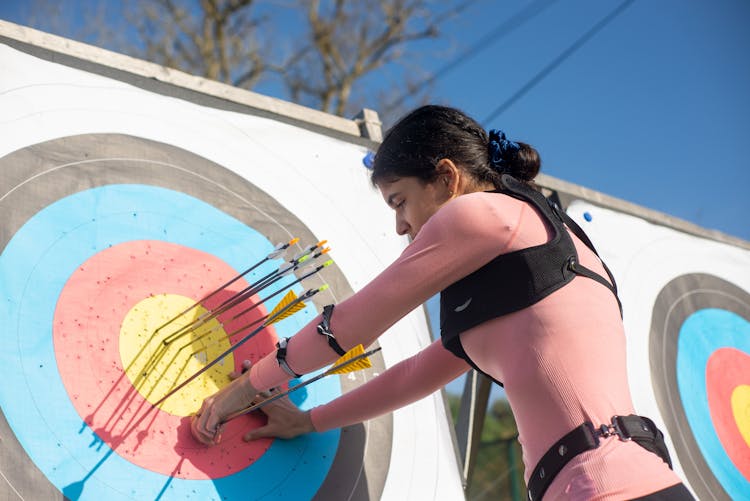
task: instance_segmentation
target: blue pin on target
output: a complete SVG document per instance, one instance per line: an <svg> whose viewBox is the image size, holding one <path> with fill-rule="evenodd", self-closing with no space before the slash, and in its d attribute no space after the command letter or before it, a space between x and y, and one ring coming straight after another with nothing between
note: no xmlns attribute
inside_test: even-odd
<svg viewBox="0 0 750 501"><path fill-rule="evenodd" d="M375 153L371 151L368 151L366 155L363 157L362 161L365 167L371 170L373 167L374 163Z"/></svg>

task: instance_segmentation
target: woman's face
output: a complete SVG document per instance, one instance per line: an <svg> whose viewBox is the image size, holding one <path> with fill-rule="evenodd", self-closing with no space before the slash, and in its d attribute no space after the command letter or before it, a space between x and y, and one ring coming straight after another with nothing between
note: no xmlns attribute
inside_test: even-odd
<svg viewBox="0 0 750 501"><path fill-rule="evenodd" d="M408 235L413 239L428 219L444 204L452 197L446 182L440 182L440 177L432 182L427 182L415 177L405 177L387 181L378 182L378 187L387 205L395 211L396 217L396 230L399 235Z"/></svg>

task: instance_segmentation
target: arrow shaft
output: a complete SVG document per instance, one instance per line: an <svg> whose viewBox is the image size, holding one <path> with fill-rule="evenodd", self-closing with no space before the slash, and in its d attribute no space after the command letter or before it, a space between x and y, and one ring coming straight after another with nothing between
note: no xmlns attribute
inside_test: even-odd
<svg viewBox="0 0 750 501"><path fill-rule="evenodd" d="M229 415L222 423L224 423L241 415L243 415L259 409L272 402L290 394L295 391L334 373L339 370L355 362L368 357L382 349L379 347L356 356L332 367L326 371L310 379L300 383L289 389L266 399L256 404L247 407Z"/></svg>
<svg viewBox="0 0 750 501"><path fill-rule="evenodd" d="M222 424L243 415L259 409L268 404L285 396L286 396L295 391L325 377L327 373L322 373L287 390L266 399L258 403L235 412L226 417Z"/></svg>
<svg viewBox="0 0 750 501"><path fill-rule="evenodd" d="M307 273L290 283L281 288L277 291L248 308L244 310L232 317L232 320L235 320L244 314L248 312L268 300L298 283L321 270L323 267L322 265L317 267L312 271Z"/></svg>
<svg viewBox="0 0 750 501"><path fill-rule="evenodd" d="M300 302L307 299L314 294L307 293L296 299L269 318L259 327L244 337L195 373L182 383L170 391L152 406L157 406L165 401L169 397L184 387L206 371L225 357L234 351L267 326L271 324L277 318L282 315L291 308Z"/></svg>
<svg viewBox="0 0 750 501"><path fill-rule="evenodd" d="M268 274L224 301L218 307L221 311L208 310L208 317L205 313L168 336L163 342L169 344L180 337L184 336L188 332L204 324L230 308L257 293L278 280L291 269L293 270L316 249L326 242L322 241L305 249L299 254L289 261L289 267L284 269L280 268ZM276 250L260 261L191 306L155 330L154 333L193 309L199 304L216 294L268 260L276 256L298 240L294 239L288 243L277 246ZM315 259L329 250L325 249L311 257ZM252 288L257 288L251 293L247 293Z"/></svg>
<svg viewBox="0 0 750 501"><path fill-rule="evenodd" d="M267 275L226 300L214 310L201 315L200 317L169 336L164 340L164 344L168 344L194 330L224 312L238 305L281 279L289 271L281 272L278 270ZM286 289L298 283L323 269L328 264L323 264L282 288L277 293ZM257 307L264 302L276 294L274 294L254 304L237 314L233 316L231 320L235 320L244 314ZM291 271L294 271L297 267L296 259L289 262L294 265ZM322 252L313 255L312 259L316 259L323 254Z"/></svg>
<svg viewBox="0 0 750 501"><path fill-rule="evenodd" d="M189 312L205 301L217 294L267 261L270 258L266 257L236 276L196 302L157 328L154 332L157 332L173 322L178 318Z"/></svg>
<svg viewBox="0 0 750 501"><path fill-rule="evenodd" d="M212 367L222 359L233 351L242 344L244 343L245 339L243 341L232 346L189 377L187 379L171 390L158 401L152 405L154 406L158 406L175 393L183 388L202 374ZM262 325L246 337L248 339L262 330L266 325Z"/></svg>
<svg viewBox="0 0 750 501"><path fill-rule="evenodd" d="M260 305L289 288L323 269L327 265L319 265L313 270L305 274L301 277L282 288L255 304L235 315L230 319L233 321ZM255 325L267 319L268 315L257 319L227 335L230 338L238 333L250 328ZM217 330L216 326L205 334L203 334L196 339L190 342L189 344L194 342Z"/></svg>
<svg viewBox="0 0 750 501"><path fill-rule="evenodd" d="M167 345L180 338L208 322L222 313L236 305L251 297L276 281L274 276L278 275L278 271L274 271L238 292L227 299L214 309L208 311L170 335L162 342Z"/></svg>

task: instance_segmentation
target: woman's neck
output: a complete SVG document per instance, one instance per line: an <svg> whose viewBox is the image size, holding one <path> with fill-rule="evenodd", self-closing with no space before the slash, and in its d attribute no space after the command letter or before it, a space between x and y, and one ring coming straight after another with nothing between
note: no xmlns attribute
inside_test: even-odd
<svg viewBox="0 0 750 501"><path fill-rule="evenodd" d="M471 180L471 181L466 183L460 190L461 194L467 194L477 192L491 191L496 189L493 183L488 181L484 181L480 182Z"/></svg>

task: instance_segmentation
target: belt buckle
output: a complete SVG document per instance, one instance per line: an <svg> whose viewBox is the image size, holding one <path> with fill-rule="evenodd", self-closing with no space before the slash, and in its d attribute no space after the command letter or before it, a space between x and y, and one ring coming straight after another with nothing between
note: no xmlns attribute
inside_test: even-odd
<svg viewBox="0 0 750 501"><path fill-rule="evenodd" d="M596 428L594 435L598 438L604 438L616 435L621 441L626 442L632 440L632 438L625 427L621 417L623 416L615 415L611 418L611 424L603 424Z"/></svg>
<svg viewBox="0 0 750 501"><path fill-rule="evenodd" d="M632 439L625 426L622 420L622 416L614 415L611 419L611 427L620 440L626 442Z"/></svg>

